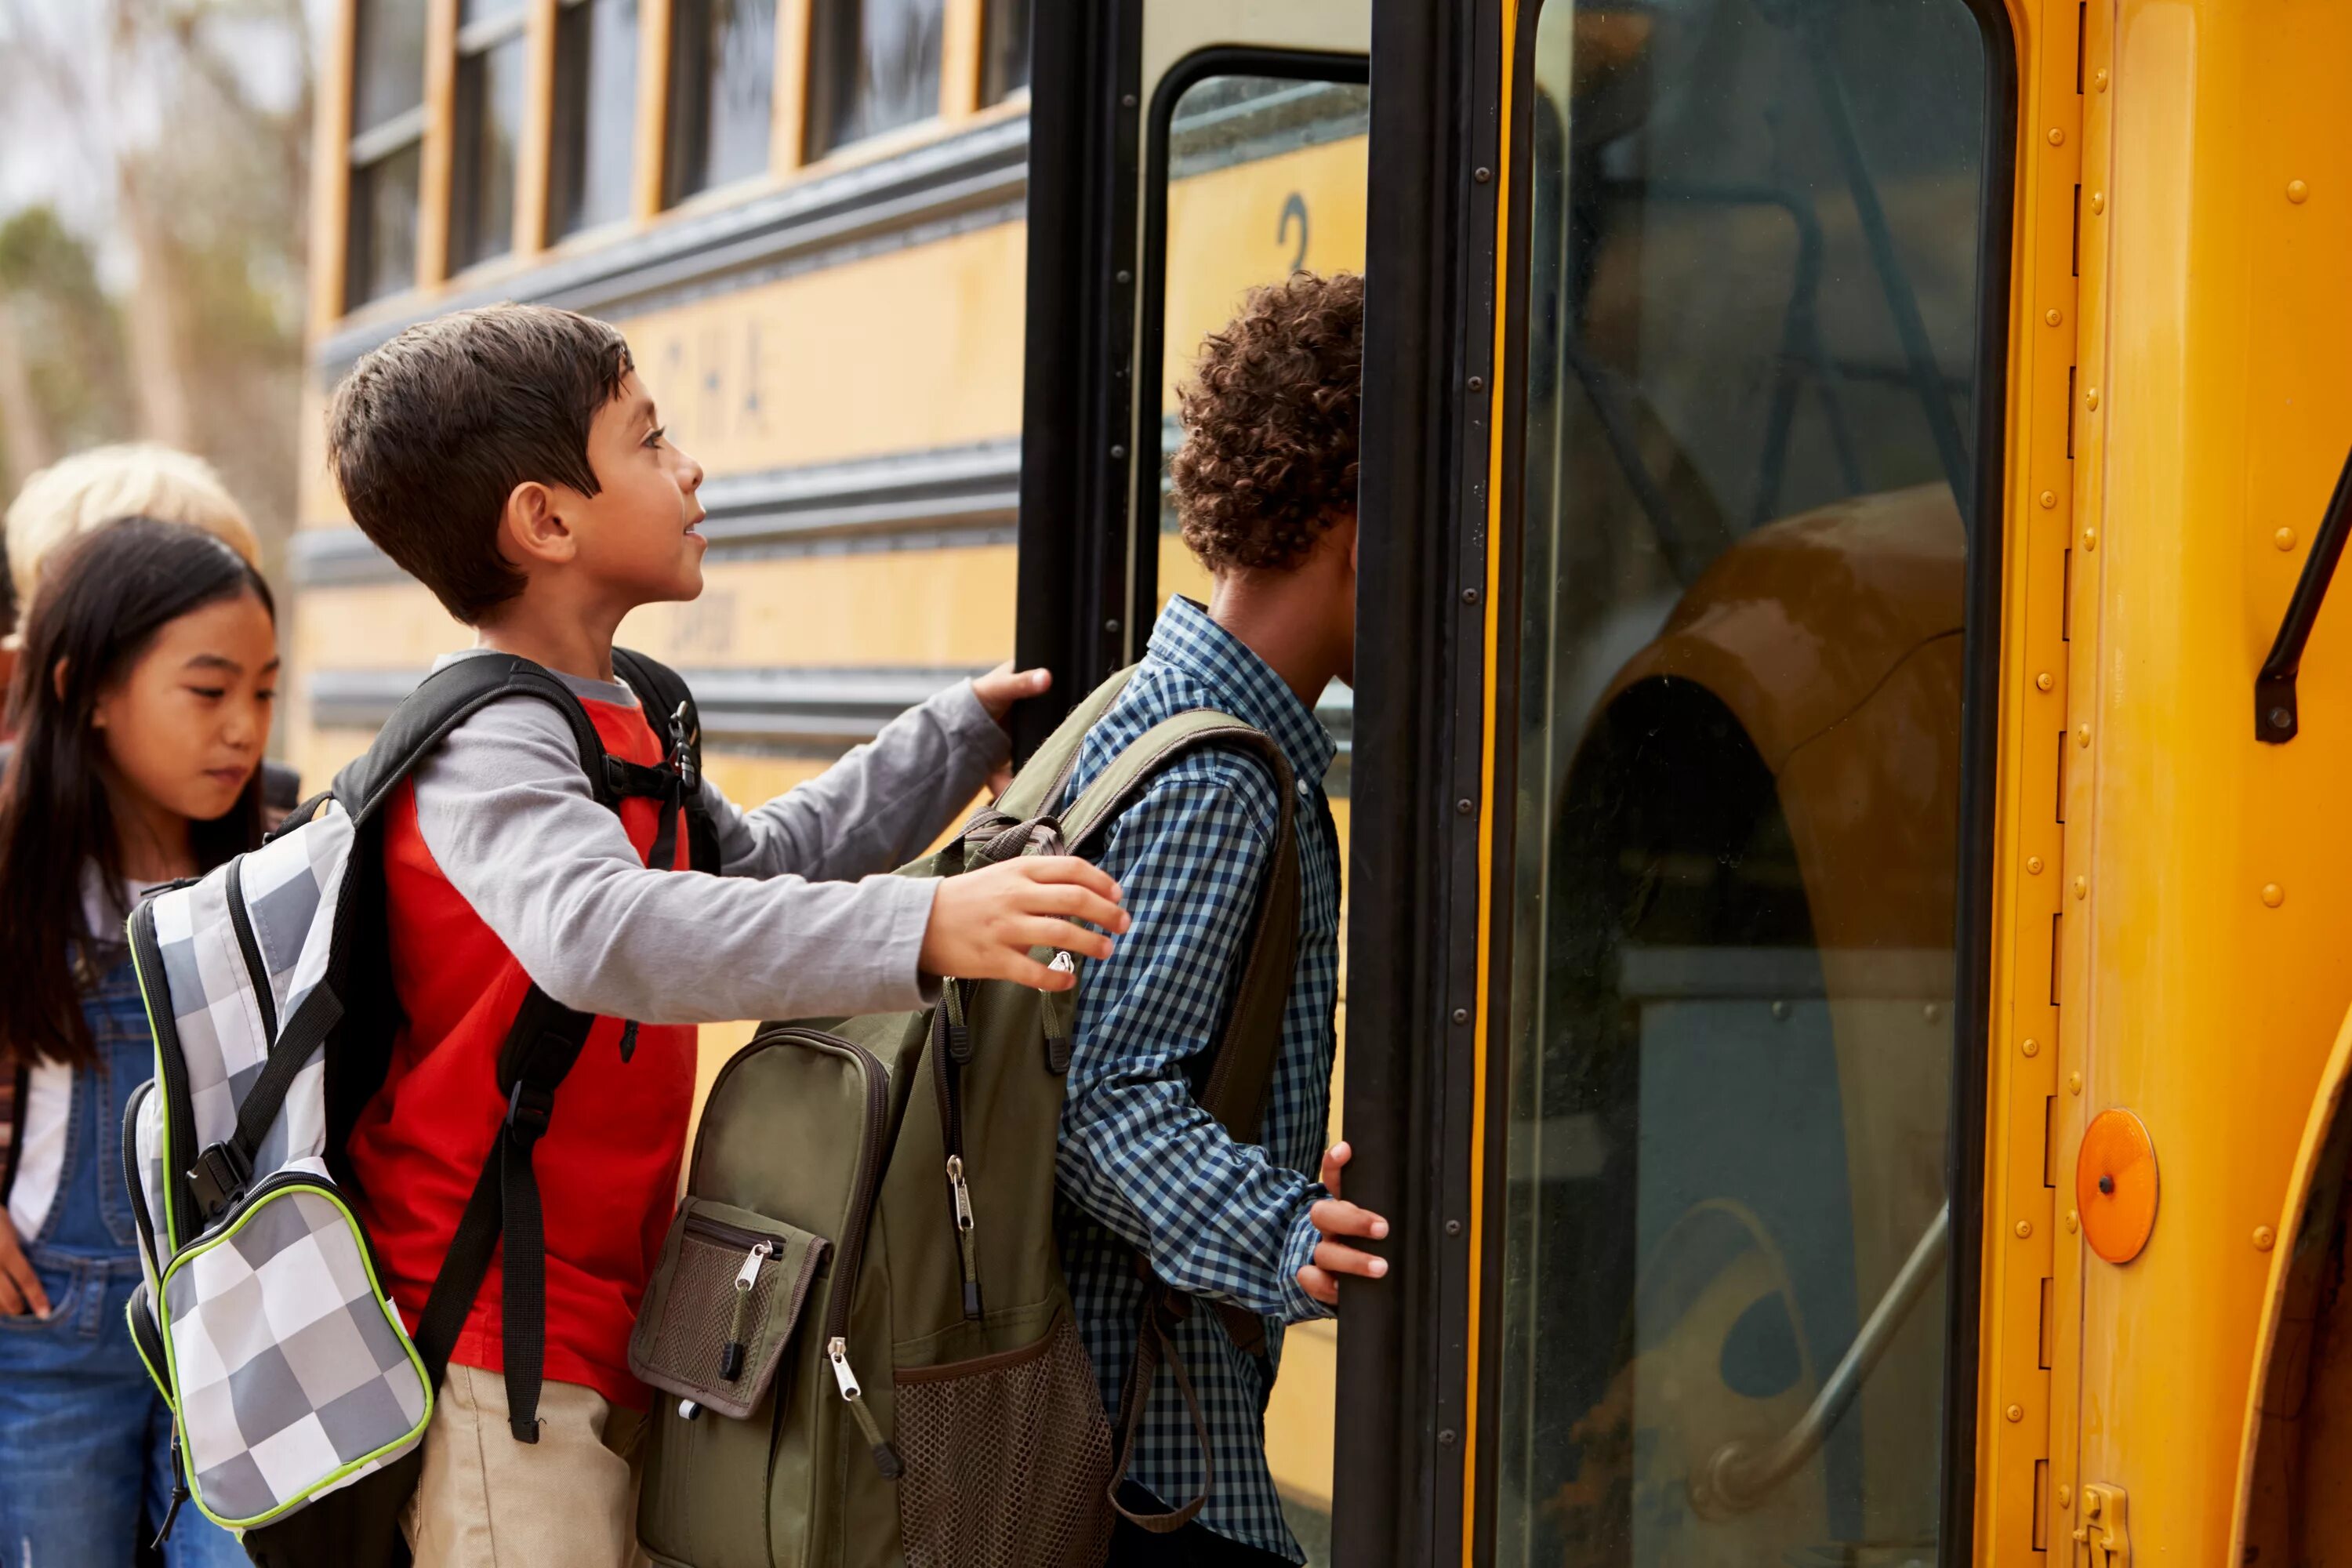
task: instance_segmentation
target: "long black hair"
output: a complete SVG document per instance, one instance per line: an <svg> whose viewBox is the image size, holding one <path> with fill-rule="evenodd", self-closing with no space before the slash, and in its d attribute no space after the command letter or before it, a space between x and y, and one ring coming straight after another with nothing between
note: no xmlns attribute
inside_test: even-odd
<svg viewBox="0 0 2352 1568"><path fill-rule="evenodd" d="M80 1005L79 965L115 962L119 926L94 932L85 909L84 878L94 865L106 897L119 899L123 881L116 826L100 770L104 743L91 719L100 697L121 681L168 623L214 603L252 594L275 616L266 581L218 538L194 527L131 517L90 531L46 565L28 615L6 710L16 744L0 784L0 963L9 977L0 987L0 1060L44 1058L80 1066L95 1059ZM223 817L192 824L192 848L206 870L258 844L263 828L259 769Z"/></svg>

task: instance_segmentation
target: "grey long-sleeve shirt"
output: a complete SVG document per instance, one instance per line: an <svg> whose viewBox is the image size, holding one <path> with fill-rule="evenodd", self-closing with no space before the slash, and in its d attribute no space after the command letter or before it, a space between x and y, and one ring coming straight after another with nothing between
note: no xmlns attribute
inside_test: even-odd
<svg viewBox="0 0 2352 1568"><path fill-rule="evenodd" d="M899 717L818 777L745 814L703 780L703 798L719 831L721 875L646 868L613 811L593 800L566 721L543 701L523 697L495 701L468 717L413 774L420 833L443 873L550 997L579 1010L656 1025L908 1010L931 1000L917 961L937 883L879 874L921 852L1009 753L1009 739L962 681ZM562 676L583 700L637 706L627 686Z"/></svg>

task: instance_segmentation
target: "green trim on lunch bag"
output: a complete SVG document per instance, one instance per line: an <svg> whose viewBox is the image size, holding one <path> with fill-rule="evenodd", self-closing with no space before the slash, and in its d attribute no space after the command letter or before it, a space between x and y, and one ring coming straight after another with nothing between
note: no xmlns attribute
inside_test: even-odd
<svg viewBox="0 0 2352 1568"><path fill-rule="evenodd" d="M157 1029L152 991L139 956L140 945L131 928L137 914L136 909L125 921L125 936L150 1032L153 1066L152 1079L163 1100L159 1121L161 1176L158 1195L163 1205L165 1253L175 1254L179 1247L173 1205L171 1198L172 1163L171 1136L172 1110L163 1064L163 1034ZM132 1194L134 1201L146 1203L143 1191Z"/></svg>
<svg viewBox="0 0 2352 1568"><path fill-rule="evenodd" d="M189 1262L233 1237L261 1207L279 1193L308 1192L324 1198L335 1206L361 1242L359 1252L373 1299L396 1334L425 1392L425 1406L417 1422L405 1435L329 1474L296 1497L262 1514L244 1519L226 1519L211 1511L197 1488L191 1448L177 1401L167 1398L183 1453L190 1461L186 1478L191 1500L205 1518L228 1530L252 1529L279 1519L383 1458L420 1440L434 1415L436 1389L400 1318L383 1291L371 1253L356 1217L337 1192L305 1173L261 1194L264 1201L248 1203L226 1227L174 1256L157 1287L157 1315L174 1389L177 1376L167 1292L169 1279Z"/></svg>
<svg viewBox="0 0 2352 1568"><path fill-rule="evenodd" d="M126 1301L125 1318L136 1352L167 1407L173 1411L176 1422L177 1405L167 1375L157 1368L148 1356L137 1328L138 1296L135 1291ZM168 1361L168 1333L159 1324L156 1334L165 1342Z"/></svg>

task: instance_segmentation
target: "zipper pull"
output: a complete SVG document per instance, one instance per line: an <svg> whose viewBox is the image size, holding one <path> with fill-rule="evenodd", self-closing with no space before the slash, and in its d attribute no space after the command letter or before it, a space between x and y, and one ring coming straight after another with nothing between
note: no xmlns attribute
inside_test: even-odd
<svg viewBox="0 0 2352 1568"><path fill-rule="evenodd" d="M170 1536L179 1511L191 1496L185 1476L179 1434L175 1423L170 1447L173 1473L173 1480L168 1508L158 1532L151 1545L151 1551L159 1551Z"/></svg>
<svg viewBox="0 0 2352 1568"><path fill-rule="evenodd" d="M962 1270L962 1307L965 1319L978 1321L983 1314L978 1273L971 1205L961 1157L950 1154L946 1163L947 1178L950 1184Z"/></svg>
<svg viewBox="0 0 2352 1568"><path fill-rule="evenodd" d="M732 1383L742 1373L755 1284L761 1265L773 1251L773 1244L764 1239L754 1244L749 1250L734 1282L734 1301L728 1338L722 1348L720 1370L722 1378Z"/></svg>
<svg viewBox="0 0 2352 1568"><path fill-rule="evenodd" d="M639 1026L635 1021L625 1021L618 1041L618 1047L621 1059L625 1065L632 1060L636 1047Z"/></svg>
<svg viewBox="0 0 2352 1568"><path fill-rule="evenodd" d="M871 1450L879 1473L887 1479L897 1479L903 1472L903 1461L883 1436L873 1415L863 1401L861 1388L846 1359L845 1338L835 1336L827 1341L827 1352L838 1386Z"/></svg>
<svg viewBox="0 0 2352 1568"><path fill-rule="evenodd" d="M1075 963L1073 955L1068 951L1057 951L1048 964L1048 968L1055 972L1066 973L1075 972Z"/></svg>

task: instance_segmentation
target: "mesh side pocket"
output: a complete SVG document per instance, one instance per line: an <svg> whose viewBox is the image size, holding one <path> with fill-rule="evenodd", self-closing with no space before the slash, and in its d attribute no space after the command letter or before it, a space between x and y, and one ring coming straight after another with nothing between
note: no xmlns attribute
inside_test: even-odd
<svg viewBox="0 0 2352 1568"><path fill-rule="evenodd" d="M772 1218L689 1197L666 1242L664 1255L645 1298L628 1351L632 1373L650 1384L735 1419L747 1418L767 1393L794 1331L813 1279L828 1247L823 1239Z"/></svg>
<svg viewBox="0 0 2352 1568"><path fill-rule="evenodd" d="M1108 1551L1111 1517L1105 1499L1112 1460L1110 1430L1090 1364L1066 1313L1037 1344L1002 1355L899 1373L895 1382L898 1448L906 1467L898 1486L901 1527L908 1568L1096 1568Z"/></svg>

